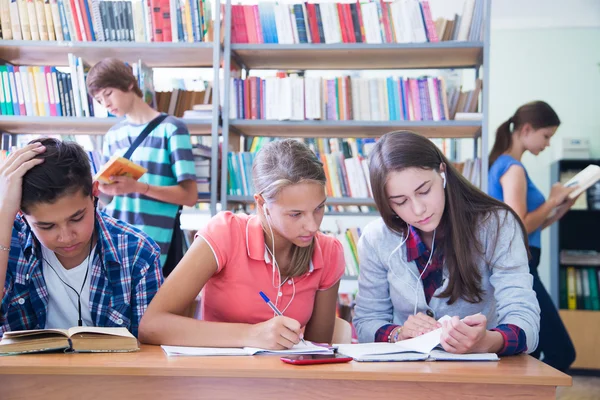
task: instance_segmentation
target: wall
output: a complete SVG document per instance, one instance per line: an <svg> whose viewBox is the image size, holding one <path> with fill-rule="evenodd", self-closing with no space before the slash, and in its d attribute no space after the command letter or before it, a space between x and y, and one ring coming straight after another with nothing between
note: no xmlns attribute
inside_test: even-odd
<svg viewBox="0 0 600 400"><path fill-rule="evenodd" d="M491 149L497 126L510 117L519 105L537 99L543 100L551 104L561 118L562 124L552 141L552 146L536 157L526 153L523 161L532 179L546 196L550 192L550 165L556 158L561 139L565 137L581 137L590 139L592 157L600 158L600 25L595 27L512 29L514 26L493 17L491 40L489 127ZM549 229L542 233L542 257L540 267L540 276L545 285L549 288ZM548 18L532 18L532 22L547 23ZM591 8L587 10L599 18L600 12L595 14Z"/></svg>

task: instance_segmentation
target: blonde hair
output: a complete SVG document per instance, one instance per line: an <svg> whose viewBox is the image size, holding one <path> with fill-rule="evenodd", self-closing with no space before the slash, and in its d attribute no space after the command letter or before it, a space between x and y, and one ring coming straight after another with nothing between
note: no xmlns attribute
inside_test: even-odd
<svg viewBox="0 0 600 400"><path fill-rule="evenodd" d="M258 152L254 161L252 172L255 191L262 196L266 202L273 202L284 187L301 183L315 183L326 186L326 178L323 166L311 149L303 143L292 139L272 141L267 144ZM314 242L306 247L300 247L293 245L291 262L284 275L288 277L300 276L307 272L313 254ZM271 233L263 227L268 237Z"/></svg>

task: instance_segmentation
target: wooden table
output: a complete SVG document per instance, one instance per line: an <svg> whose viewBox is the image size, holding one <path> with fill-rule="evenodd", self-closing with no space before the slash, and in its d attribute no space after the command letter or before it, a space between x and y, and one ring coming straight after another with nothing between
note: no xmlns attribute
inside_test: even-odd
<svg viewBox="0 0 600 400"><path fill-rule="evenodd" d="M142 346L141 352L120 354L47 354L0 357L0 400L16 399L42 400L57 399L142 400L187 399L282 399L286 400L301 399L369 399L415 399L441 400L452 399L555 399L555 386L571 386L570 377L528 356L505 357L499 362L452 362L352 363L327 365L295 366L282 363L277 356L235 357L167 357L158 346Z"/></svg>

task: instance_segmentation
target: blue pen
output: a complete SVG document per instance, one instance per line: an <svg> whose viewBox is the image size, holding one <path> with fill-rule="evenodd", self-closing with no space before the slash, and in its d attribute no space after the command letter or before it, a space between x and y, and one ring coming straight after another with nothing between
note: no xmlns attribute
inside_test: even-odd
<svg viewBox="0 0 600 400"><path fill-rule="evenodd" d="M272 302L264 292L260 291L259 293L260 295L267 304L277 315L282 316L284 316ZM301 340L306 346L306 343L302 337Z"/></svg>

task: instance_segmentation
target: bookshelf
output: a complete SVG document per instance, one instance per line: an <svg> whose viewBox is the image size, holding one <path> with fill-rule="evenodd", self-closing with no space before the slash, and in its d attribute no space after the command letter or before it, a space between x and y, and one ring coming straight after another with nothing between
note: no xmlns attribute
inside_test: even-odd
<svg viewBox="0 0 600 400"><path fill-rule="evenodd" d="M591 251L600 252L600 243L594 234L600 224L600 211L592 204L590 192L596 187L592 186L587 193L580 195L585 197L585 202L577 204L550 228L551 242L550 248L551 272L550 293L573 342L576 350L576 359L571 367L577 369L591 369L600 370L600 350L598 346L597 333L600 329L600 305L598 300L594 301L600 290L600 257L571 254L576 256L566 257L565 251ZM590 164L600 165L600 160L586 159L564 159L553 163L551 170L551 183L566 180L560 176L568 172L582 170ZM571 291L568 286L572 282Z"/></svg>
<svg viewBox="0 0 600 400"><path fill-rule="evenodd" d="M213 82L213 104L219 104L219 72L222 50L220 43L216 45L212 42L140 42L110 41L43 41L21 40L0 40L0 60L14 65L25 66L68 66L68 54L72 53L92 65L105 58L112 57L131 63L141 60L150 68L212 68L214 73ZM105 134L108 129L120 120L113 118L71 117L7 116L3 115L0 119L0 132L12 135L11 142L16 143L14 135L27 134L94 135L99 136ZM192 135L211 136L213 143L218 143L220 131L219 113L214 112L212 121L188 119L182 119ZM216 214L217 192L217 180L213 179L211 185L211 198L198 198L204 202L209 201L212 214ZM214 7L214 27L213 37L221 38L220 7ZM212 157L215 161L211 167L211 176L217 176L218 146L213 146Z"/></svg>
<svg viewBox="0 0 600 400"><path fill-rule="evenodd" d="M481 171L488 171L488 145L489 59L490 33L489 25L491 9L491 0L484 0L482 14L483 24L482 41L450 41L415 43L385 43L379 44L357 43L314 43L280 44L268 43L258 44L232 43L232 0L226 0L224 19L224 83L222 107L223 123L222 149L229 149L233 141L230 132L245 138L259 137L279 137L376 138L387 132L404 129L411 130L430 138L475 139L474 157L481 157ZM483 112L483 119L479 121L448 120L444 121L371 121L349 120L342 121L322 120L281 121L258 119L230 119L231 69L232 62L243 69L247 78L251 69L292 70L364 70L470 68L475 70L476 80L483 74L482 100L479 106ZM227 156L221 159L221 181L220 196L222 209L227 209L229 202L249 204L253 198L227 195ZM365 205L365 199L346 198L342 205ZM482 190L487 190L487 174L482 174Z"/></svg>
<svg viewBox="0 0 600 400"><path fill-rule="evenodd" d="M131 42L69 42L14 40L0 40L0 58L12 64L38 66L43 65L68 66L67 53L73 53L81 57L92 65L105 58L110 57L117 58L127 62L135 62L141 59L150 67L213 67L213 44L205 42L187 43L153 42L149 43Z"/></svg>
<svg viewBox="0 0 600 400"><path fill-rule="evenodd" d="M427 69L450 68L472 68L482 64L483 58L484 44L480 42L463 42L448 41L432 43L399 43L377 44L358 43L350 44L346 43L334 44L232 44L231 49L237 60L247 69L315 69L319 70L362 69Z"/></svg>
<svg viewBox="0 0 600 400"><path fill-rule="evenodd" d="M0 125L0 130L14 134L37 134L86 135L104 135L110 128L121 120L120 118L71 117L45 117L11 116L3 116ZM184 121L188 128L191 135L206 136L211 135L211 124L203 120L185 119Z"/></svg>
<svg viewBox="0 0 600 400"><path fill-rule="evenodd" d="M318 120L290 121L256 120L232 119L229 125L240 133L248 137L262 136L269 137L315 137L344 138L348 137L359 138L368 137L377 138L388 132L407 129L430 138L476 138L480 135L482 127L481 121L360 121L356 120L344 121Z"/></svg>

